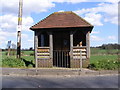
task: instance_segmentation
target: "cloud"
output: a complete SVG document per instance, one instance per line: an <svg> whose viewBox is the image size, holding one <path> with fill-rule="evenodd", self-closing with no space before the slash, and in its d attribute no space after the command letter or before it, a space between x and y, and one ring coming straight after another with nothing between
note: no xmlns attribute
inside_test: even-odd
<svg viewBox="0 0 120 90"><path fill-rule="evenodd" d="M8 14L6 15L0 16L0 24L1 22L0 26L1 30L11 32L16 32L16 30L18 22L18 17L12 14ZM22 30L28 30L31 25L32 25L34 21L33 21L32 17L28 16L27 17L23 17L22 21L23 19L22 24L22 28L23 26Z"/></svg>
<svg viewBox="0 0 120 90"><path fill-rule="evenodd" d="M32 39L28 40L28 42L32 42L33 44L34 40L30 40Z"/></svg>
<svg viewBox="0 0 120 90"><path fill-rule="evenodd" d="M103 20L106 22L110 22L114 24L118 24L118 17L116 16L117 17L107 18Z"/></svg>
<svg viewBox="0 0 120 90"><path fill-rule="evenodd" d="M63 2L70 3L74 4L83 2L87 2L89 0L52 0L52 2L63 3Z"/></svg>
<svg viewBox="0 0 120 90"><path fill-rule="evenodd" d="M101 32L99 31L92 31L91 35L92 34L99 34Z"/></svg>
<svg viewBox="0 0 120 90"><path fill-rule="evenodd" d="M51 0L51 2L64 3L64 2L68 3L77 4L75 3L88 2L107 2L112 3L116 3L120 0Z"/></svg>
<svg viewBox="0 0 120 90"><path fill-rule="evenodd" d="M91 35L91 41L103 41L103 38L93 35Z"/></svg>
<svg viewBox="0 0 120 90"><path fill-rule="evenodd" d="M83 16L84 18L94 25L99 26L104 24L102 24L102 20L103 18L105 22L109 22L113 24L118 24L118 19L117 21L118 17L118 3L117 2L115 3L116 2L112 3L103 3L103 2L99 4L98 5L97 7L89 8L82 8L84 9L73 11L79 15Z"/></svg>
<svg viewBox="0 0 120 90"><path fill-rule="evenodd" d="M23 0L23 15L31 15L29 14L33 12L36 13L45 12L49 9L56 6L55 5L54 3L53 3L49 0L29 0L31 1L27 0ZM16 14L18 13L19 1L20 0L2 0L1 3L3 10L3 14L7 14L11 13Z"/></svg>
<svg viewBox="0 0 120 90"><path fill-rule="evenodd" d="M1 29L0 34L0 36L9 37L15 37L16 35L16 33L14 32L2 31Z"/></svg>
<svg viewBox="0 0 120 90"><path fill-rule="evenodd" d="M16 38L17 36L17 32L12 32L4 31L0 31L0 38L9 39L9 37L11 37ZM28 38L28 35L24 33L21 33L21 37L24 39Z"/></svg>
<svg viewBox="0 0 120 90"><path fill-rule="evenodd" d="M25 30L29 30L29 29L33 24L34 21L32 17L28 16L29 17L23 17L22 29Z"/></svg>
<svg viewBox="0 0 120 90"><path fill-rule="evenodd" d="M103 0L103 2L107 2L114 3L118 3L120 1L118 0Z"/></svg>
<svg viewBox="0 0 120 90"><path fill-rule="evenodd" d="M108 36L108 39L112 40L116 40L116 36Z"/></svg>
<svg viewBox="0 0 120 90"><path fill-rule="evenodd" d="M103 38L95 35L92 35L90 36L92 43L96 44L101 43L116 43L117 41L116 35L115 37L114 35L108 36Z"/></svg>
<svg viewBox="0 0 120 90"><path fill-rule="evenodd" d="M64 12L64 10L60 10L57 12Z"/></svg>
<svg viewBox="0 0 120 90"><path fill-rule="evenodd" d="M1 46L4 42L5 44L6 38L7 37L1 36L0 36L0 44Z"/></svg>
<svg viewBox="0 0 120 90"><path fill-rule="evenodd" d="M29 0L31 1L27 0L23 0L23 15L30 15L30 13L36 13L45 12L52 8L53 6L54 8L56 4L54 3L66 3L64 2L74 4L84 2L105 2L116 3L120 0L96 0L98 1L94 0ZM2 13L5 14L13 13L16 14L18 13L19 1L20 0L1 0L1 4L0 5L2 8ZM113 11L111 10L110 10L108 11Z"/></svg>
<svg viewBox="0 0 120 90"><path fill-rule="evenodd" d="M100 14L91 13L87 13L87 15L86 13L84 19L91 23L92 24L98 26L102 26L103 24L101 22L102 15Z"/></svg>
<svg viewBox="0 0 120 90"><path fill-rule="evenodd" d="M94 25L99 26L103 25L101 21L101 17L104 18L105 23L106 22L110 22L114 24L117 24L118 20L117 22L118 12L118 0L98 0L97 2L101 2L102 3L98 4L98 7L90 8L84 9L86 8L84 8L80 10L76 10L75 12L80 15L85 15L85 17L84 18ZM23 0L23 16L30 16L31 13L36 13L45 12L52 8L56 6L55 2L59 3L68 2L66 3L71 3L75 4L73 3L89 2L96 2L95 0L30 0L32 1L27 0ZM15 15L17 15L18 14L19 0L2 0L1 3L2 9L3 9L2 11L3 15L6 14L11 14L11 13ZM10 27L9 24L5 23L4 26ZM104 16L100 14L101 12L104 13ZM92 15L96 17L91 17L91 19L88 17L92 16ZM96 20L97 23L93 22ZM106 2L111 2L109 3L104 3Z"/></svg>
<svg viewBox="0 0 120 90"><path fill-rule="evenodd" d="M11 31L10 32L15 30L17 23L17 17L11 14L12 15L9 14L7 15L0 16L0 24L1 22L0 26L1 30L7 31Z"/></svg>
<svg viewBox="0 0 120 90"><path fill-rule="evenodd" d="M5 48L7 44L8 41L10 40L15 43L16 41L17 43L17 32L12 32L4 31L0 30L0 47L4 47ZM26 42L27 44L26 40L29 38L28 34L22 33L21 36L22 42ZM21 44L24 46L24 43Z"/></svg>

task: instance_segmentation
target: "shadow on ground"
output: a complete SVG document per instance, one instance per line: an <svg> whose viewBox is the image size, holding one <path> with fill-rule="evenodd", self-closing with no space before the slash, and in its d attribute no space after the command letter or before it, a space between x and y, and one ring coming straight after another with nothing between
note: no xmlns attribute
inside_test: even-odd
<svg viewBox="0 0 120 90"><path fill-rule="evenodd" d="M30 66L35 67L35 64L31 61L33 60L29 61L28 61L23 58L22 57L23 62L24 62L26 67Z"/></svg>

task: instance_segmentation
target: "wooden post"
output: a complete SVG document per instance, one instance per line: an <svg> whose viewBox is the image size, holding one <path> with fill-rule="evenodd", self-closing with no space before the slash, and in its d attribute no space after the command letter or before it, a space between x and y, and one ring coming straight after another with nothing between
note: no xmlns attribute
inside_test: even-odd
<svg viewBox="0 0 120 90"><path fill-rule="evenodd" d="M82 71L82 50L80 50L80 71Z"/></svg>
<svg viewBox="0 0 120 90"><path fill-rule="evenodd" d="M49 32L49 39L50 51L50 59L53 60L53 36L52 32Z"/></svg>
<svg viewBox="0 0 120 90"><path fill-rule="evenodd" d="M10 56L10 47L8 47L8 52L7 56Z"/></svg>
<svg viewBox="0 0 120 90"><path fill-rule="evenodd" d="M87 57L89 60L90 56L90 31L88 31L86 35L86 45L87 49L86 47L87 51L86 49L87 53Z"/></svg>
<svg viewBox="0 0 120 90"><path fill-rule="evenodd" d="M73 32L70 32L70 58L72 61L73 57Z"/></svg>
<svg viewBox="0 0 120 90"><path fill-rule="evenodd" d="M38 38L37 31L34 31L34 43L35 55L35 64L36 72L38 67L37 54L38 42Z"/></svg>

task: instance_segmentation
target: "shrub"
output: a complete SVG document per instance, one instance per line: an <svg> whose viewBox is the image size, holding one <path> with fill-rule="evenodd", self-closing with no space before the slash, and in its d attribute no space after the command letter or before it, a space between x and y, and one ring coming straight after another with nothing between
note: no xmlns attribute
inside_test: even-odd
<svg viewBox="0 0 120 90"><path fill-rule="evenodd" d="M7 58L3 58L2 61L2 66L7 67L24 67L24 62L20 59L13 58L9 57L5 57Z"/></svg>
<svg viewBox="0 0 120 90"><path fill-rule="evenodd" d="M93 64L89 64L88 67L88 68L93 69L97 68L96 67L95 64L91 63Z"/></svg>
<svg viewBox="0 0 120 90"><path fill-rule="evenodd" d="M34 53L30 53L30 56L34 56Z"/></svg>
<svg viewBox="0 0 120 90"><path fill-rule="evenodd" d="M114 61L105 60L103 61L104 60L100 60L96 62L89 65L89 69L90 68L98 70L102 69L107 70L113 70L118 69L119 66L118 66L120 63L120 62L116 61L118 60Z"/></svg>

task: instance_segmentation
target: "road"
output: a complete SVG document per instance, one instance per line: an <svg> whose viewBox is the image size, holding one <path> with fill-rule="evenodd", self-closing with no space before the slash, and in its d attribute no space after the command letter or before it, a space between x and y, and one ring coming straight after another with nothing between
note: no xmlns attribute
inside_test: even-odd
<svg viewBox="0 0 120 90"><path fill-rule="evenodd" d="M19 76L3 76L2 79L2 88L118 88L118 75L108 75L104 76L69 76L59 77L61 76L57 77L58 76L50 77L35 77Z"/></svg>

